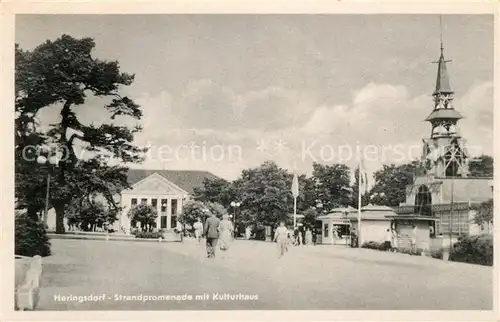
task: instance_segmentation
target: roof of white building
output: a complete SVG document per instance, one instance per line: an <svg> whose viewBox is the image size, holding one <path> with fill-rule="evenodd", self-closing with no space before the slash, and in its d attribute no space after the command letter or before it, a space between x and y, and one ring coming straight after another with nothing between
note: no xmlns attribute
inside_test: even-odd
<svg viewBox="0 0 500 322"><path fill-rule="evenodd" d="M386 206L374 205L370 204L361 208L361 220L388 220L387 216L392 216L396 215L396 214L393 208ZM357 220L358 213L350 213L347 217L352 220Z"/></svg>
<svg viewBox="0 0 500 322"><path fill-rule="evenodd" d="M167 180L178 186L187 192L193 194L195 188L199 188L203 187L203 181L208 178L209 179L221 179L213 174L207 171L185 170L153 170L133 169L129 169L128 174L128 179L130 186L146 178L155 173L163 177Z"/></svg>

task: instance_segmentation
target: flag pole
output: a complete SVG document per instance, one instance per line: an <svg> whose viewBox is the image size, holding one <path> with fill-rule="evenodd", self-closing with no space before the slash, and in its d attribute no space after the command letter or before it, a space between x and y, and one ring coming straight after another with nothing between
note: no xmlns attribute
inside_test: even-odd
<svg viewBox="0 0 500 322"><path fill-rule="evenodd" d="M296 223L296 219L297 203L297 197L294 196L294 207L293 222L294 230L297 226Z"/></svg>
<svg viewBox="0 0 500 322"><path fill-rule="evenodd" d="M294 199L294 205L293 222L293 226L295 230L297 227L297 198L299 194L299 187L297 173L297 168L295 162L294 165L294 175L293 175L291 191Z"/></svg>
<svg viewBox="0 0 500 322"><path fill-rule="evenodd" d="M358 231L357 235L358 235L357 241L358 243L357 247L361 247L361 239L360 241L361 233L361 209L362 205L361 198L361 187L362 175L361 171L362 171L361 165L361 161L360 159L358 170L358 212L357 216L358 222Z"/></svg>

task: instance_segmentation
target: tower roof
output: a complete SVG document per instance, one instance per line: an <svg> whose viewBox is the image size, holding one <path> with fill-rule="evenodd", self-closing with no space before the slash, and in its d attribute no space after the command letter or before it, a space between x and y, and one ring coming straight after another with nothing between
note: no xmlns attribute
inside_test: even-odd
<svg viewBox="0 0 500 322"><path fill-rule="evenodd" d="M446 64L450 60L445 60L443 52L443 47L441 47L441 54L438 62L438 69L435 89L434 94L438 94L441 93L445 94L449 93L453 93L452 89L451 88L448 74Z"/></svg>
<svg viewBox="0 0 500 322"><path fill-rule="evenodd" d="M435 120L444 120L442 119L458 120L463 118L461 114L455 110L453 109L437 109L432 111L430 115L427 117L425 121L429 121L431 122Z"/></svg>

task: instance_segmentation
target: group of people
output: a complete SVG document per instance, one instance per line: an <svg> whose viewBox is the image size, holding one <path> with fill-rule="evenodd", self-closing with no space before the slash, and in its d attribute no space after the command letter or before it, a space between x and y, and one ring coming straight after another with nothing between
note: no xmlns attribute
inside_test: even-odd
<svg viewBox="0 0 500 322"><path fill-rule="evenodd" d="M314 245L313 233L310 228L307 228L305 232L303 238L303 233L299 229L295 229L292 234L290 230L285 226L285 222L280 222L279 227L275 230L274 235L273 242L276 242L278 247L278 252L280 259L288 250L289 245L297 246L304 245Z"/></svg>
<svg viewBox="0 0 500 322"><path fill-rule="evenodd" d="M208 258L215 258L217 246L224 251L229 249L234 235L234 227L228 215L223 215L222 220L218 218L213 213L206 221L205 226L199 217L193 226L195 233L195 238L199 244L203 235L206 237L206 249Z"/></svg>

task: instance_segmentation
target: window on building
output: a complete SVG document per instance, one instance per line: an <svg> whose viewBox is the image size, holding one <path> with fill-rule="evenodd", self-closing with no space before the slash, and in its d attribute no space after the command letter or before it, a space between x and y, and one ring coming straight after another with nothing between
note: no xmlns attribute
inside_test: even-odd
<svg viewBox="0 0 500 322"><path fill-rule="evenodd" d="M177 216L173 215L172 217L171 215L171 227L174 228L177 226Z"/></svg>
<svg viewBox="0 0 500 322"><path fill-rule="evenodd" d="M324 237L327 238L329 234L329 226L330 225L326 224L324 226Z"/></svg>
<svg viewBox="0 0 500 322"><path fill-rule="evenodd" d="M173 199L172 201L171 212L172 215L176 215L177 213L177 204L178 200L177 199Z"/></svg>
<svg viewBox="0 0 500 322"><path fill-rule="evenodd" d="M161 211L162 213L166 212L167 208L167 201L169 200L165 199L161 199Z"/></svg>
<svg viewBox="0 0 500 322"><path fill-rule="evenodd" d="M167 228L167 216L163 215L161 217L161 221L160 223L161 227L159 228Z"/></svg>
<svg viewBox="0 0 500 322"><path fill-rule="evenodd" d="M151 202L151 206L156 209L157 209L157 207L158 199L154 198L156 199L152 199Z"/></svg>
<svg viewBox="0 0 500 322"><path fill-rule="evenodd" d="M147 204L147 198L142 198L141 200L141 204L145 204L143 205Z"/></svg>
<svg viewBox="0 0 500 322"><path fill-rule="evenodd" d="M137 198L132 198L131 201L131 205L132 207L136 205L137 205Z"/></svg>

